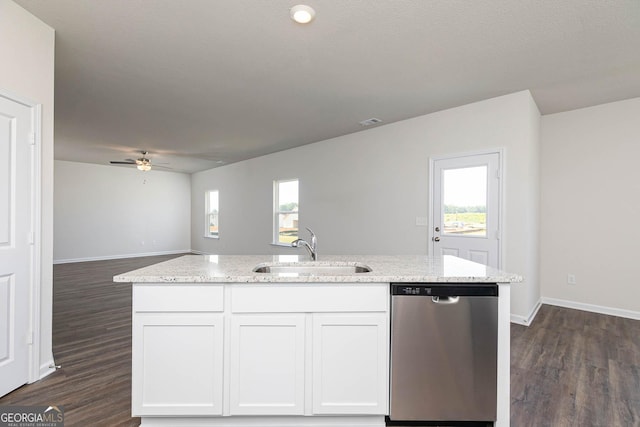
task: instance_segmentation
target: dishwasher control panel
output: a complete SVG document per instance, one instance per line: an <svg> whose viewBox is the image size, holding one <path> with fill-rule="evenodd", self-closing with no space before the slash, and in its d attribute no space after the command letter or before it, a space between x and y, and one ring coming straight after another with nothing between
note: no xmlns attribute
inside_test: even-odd
<svg viewBox="0 0 640 427"><path fill-rule="evenodd" d="M391 294L395 296L487 296L498 297L498 285L490 283L466 284L455 283L447 284L413 283L391 283Z"/></svg>
<svg viewBox="0 0 640 427"><path fill-rule="evenodd" d="M415 295L432 296L432 287L408 286L399 286L395 295Z"/></svg>

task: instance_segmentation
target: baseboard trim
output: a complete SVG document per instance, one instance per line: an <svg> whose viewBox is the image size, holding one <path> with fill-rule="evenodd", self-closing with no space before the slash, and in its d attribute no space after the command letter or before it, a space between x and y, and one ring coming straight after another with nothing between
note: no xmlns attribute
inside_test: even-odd
<svg viewBox="0 0 640 427"><path fill-rule="evenodd" d="M55 265L59 264L74 263L96 261L130 258L164 255L181 254L185 253L187 254L192 253L191 249L184 249L182 250L163 251L131 254L113 255L93 257L89 257L69 259L64 259L54 260L53 263Z"/></svg>
<svg viewBox="0 0 640 427"><path fill-rule="evenodd" d="M192 254L199 255L209 255L209 253L197 250L193 250L192 248L191 252Z"/></svg>
<svg viewBox="0 0 640 427"><path fill-rule="evenodd" d="M595 313L616 316L636 320L640 320L640 312L636 311L596 305L565 300L553 298L543 297L541 302L545 304L586 311Z"/></svg>
<svg viewBox="0 0 640 427"><path fill-rule="evenodd" d="M510 319L511 323L513 323L521 325L528 326L532 323L536 316L543 302L541 297L535 305L527 316L523 316L512 314Z"/></svg>

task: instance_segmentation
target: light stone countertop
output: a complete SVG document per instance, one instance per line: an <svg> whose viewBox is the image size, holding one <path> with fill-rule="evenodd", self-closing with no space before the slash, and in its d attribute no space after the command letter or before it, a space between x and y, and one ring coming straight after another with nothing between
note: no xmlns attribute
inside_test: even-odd
<svg viewBox="0 0 640 427"><path fill-rule="evenodd" d="M310 262L307 256L297 255L186 255L181 257L118 275L114 277L114 282L151 283L383 283L395 282L416 283L515 283L523 281L521 276L505 272L483 265L452 256L436 257L404 255L385 256L377 255L320 255L318 261ZM255 266L266 264L289 264L300 263L307 265L326 265L338 263L342 265L367 265L372 271L367 273L323 274L295 273L256 273L252 271Z"/></svg>

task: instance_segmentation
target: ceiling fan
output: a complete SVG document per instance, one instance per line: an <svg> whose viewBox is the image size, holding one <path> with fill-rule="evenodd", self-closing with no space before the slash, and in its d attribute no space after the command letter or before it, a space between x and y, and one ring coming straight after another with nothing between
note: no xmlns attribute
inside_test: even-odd
<svg viewBox="0 0 640 427"><path fill-rule="evenodd" d="M132 165L136 166L138 170L144 171L148 171L152 169L152 164L148 156L148 151L141 151L142 157L135 159L125 159L125 161L110 161L110 164ZM159 166L167 169L171 169L167 167Z"/></svg>

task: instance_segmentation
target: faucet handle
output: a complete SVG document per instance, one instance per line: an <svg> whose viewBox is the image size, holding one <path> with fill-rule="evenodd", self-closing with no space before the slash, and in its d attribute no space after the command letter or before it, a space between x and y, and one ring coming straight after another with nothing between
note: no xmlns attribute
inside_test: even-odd
<svg viewBox="0 0 640 427"><path fill-rule="evenodd" d="M317 239L315 234L309 227L305 227L308 232L310 233L311 237L311 245L313 250L315 251L317 246Z"/></svg>

